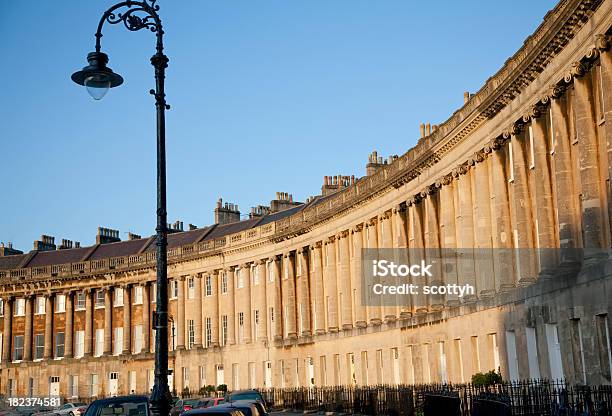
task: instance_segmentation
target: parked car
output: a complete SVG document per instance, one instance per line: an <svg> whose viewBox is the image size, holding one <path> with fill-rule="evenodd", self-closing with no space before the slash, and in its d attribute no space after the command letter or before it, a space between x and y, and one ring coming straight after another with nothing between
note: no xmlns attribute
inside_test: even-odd
<svg viewBox="0 0 612 416"><path fill-rule="evenodd" d="M171 408L170 412L170 416L178 416L184 412L188 411L195 408L200 407L199 405L202 400L201 398L190 398L188 399L182 399L177 401L174 407Z"/></svg>
<svg viewBox="0 0 612 416"><path fill-rule="evenodd" d="M149 400L147 396L141 395L129 395L102 399L92 402L87 409L84 416L150 416L149 405Z"/></svg>
<svg viewBox="0 0 612 416"><path fill-rule="evenodd" d="M262 403L266 403L263 397L259 391L252 389L247 390L239 390L229 393L225 396L226 402L231 402L241 400L256 400Z"/></svg>
<svg viewBox="0 0 612 416"><path fill-rule="evenodd" d="M244 416L265 416L260 413L258 407L254 403L254 401L250 400L239 400L232 402L227 402L223 404L210 408L211 409L219 409L238 410L244 414Z"/></svg>
<svg viewBox="0 0 612 416"><path fill-rule="evenodd" d="M264 403L258 400L240 400L238 401L232 402L232 404L252 404L256 407L259 414L259 416L267 416L269 415L266 409L266 407Z"/></svg>
<svg viewBox="0 0 612 416"><path fill-rule="evenodd" d="M214 407L203 408L199 408L193 409L184 413L185 416L242 416L246 416L243 412L236 408L224 408L221 406L212 406Z"/></svg>
<svg viewBox="0 0 612 416"><path fill-rule="evenodd" d="M201 399L199 404L194 408L204 408L213 407L223 403L225 403L225 399L222 397L214 397L212 398L205 398Z"/></svg>
<svg viewBox="0 0 612 416"><path fill-rule="evenodd" d="M85 412L87 408L87 403L77 402L75 403L66 403L54 411L55 415L68 416L80 416Z"/></svg>

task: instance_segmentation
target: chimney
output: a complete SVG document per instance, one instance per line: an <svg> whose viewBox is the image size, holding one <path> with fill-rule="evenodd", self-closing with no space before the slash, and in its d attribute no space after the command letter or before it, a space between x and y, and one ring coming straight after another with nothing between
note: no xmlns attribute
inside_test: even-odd
<svg viewBox="0 0 612 416"><path fill-rule="evenodd" d="M277 198L270 202L269 213L279 212L302 204L301 202L294 202L292 194L285 192L276 192Z"/></svg>
<svg viewBox="0 0 612 416"><path fill-rule="evenodd" d="M8 256L13 255L23 254L23 252L19 250L13 248L12 242L8 242L6 246L5 245L3 241L1 244L0 242L0 257Z"/></svg>
<svg viewBox="0 0 612 416"><path fill-rule="evenodd" d="M119 237L119 231L117 230L107 228L103 227L98 227L97 232L96 240L96 244L106 244L121 241Z"/></svg>
<svg viewBox="0 0 612 416"><path fill-rule="evenodd" d="M270 213L270 207L261 205L257 205L259 206L251 207L249 215L249 219L260 218Z"/></svg>
<svg viewBox="0 0 612 416"><path fill-rule="evenodd" d="M41 235L41 239L39 240L34 241L34 251L47 251L54 250L57 248L56 247L53 236L43 235Z"/></svg>
<svg viewBox="0 0 612 416"><path fill-rule="evenodd" d="M67 239L63 239L62 238L61 243L57 248L59 250L69 249L73 248L73 241Z"/></svg>
<svg viewBox="0 0 612 416"><path fill-rule="evenodd" d="M368 163L366 165L366 175L369 176L373 175L377 171L386 163L380 155L379 157L376 150L374 150L370 155L368 159Z"/></svg>
<svg viewBox="0 0 612 416"><path fill-rule="evenodd" d="M189 225L188 223L188 227L190 231L192 231L197 229L199 228L195 225L190 223Z"/></svg>
<svg viewBox="0 0 612 416"><path fill-rule="evenodd" d="M143 238L141 236L141 235L136 234L131 232L128 232L128 240L135 240Z"/></svg>
<svg viewBox="0 0 612 416"><path fill-rule="evenodd" d="M426 124L422 123L420 125L420 138L424 138L425 136L425 125Z"/></svg>
<svg viewBox="0 0 612 416"><path fill-rule="evenodd" d="M467 91L465 91L464 94L464 104L465 104L470 100L471 96L471 94Z"/></svg>
<svg viewBox="0 0 612 416"><path fill-rule="evenodd" d="M167 229L168 233L172 233L181 232L183 231L183 222L179 220L177 220L172 224L168 224L168 225Z"/></svg>
<svg viewBox="0 0 612 416"><path fill-rule="evenodd" d="M226 224L238 222L240 221L240 213L238 205L231 203L227 203L223 204L222 198L219 198L217 202L217 206L214 211L216 224Z"/></svg>
<svg viewBox="0 0 612 416"><path fill-rule="evenodd" d="M428 122L426 125L426 133L428 137L431 133L431 124Z"/></svg>

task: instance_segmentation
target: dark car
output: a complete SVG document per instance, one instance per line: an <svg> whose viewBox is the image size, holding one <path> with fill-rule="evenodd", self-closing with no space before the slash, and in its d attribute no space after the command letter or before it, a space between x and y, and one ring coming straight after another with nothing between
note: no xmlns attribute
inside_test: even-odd
<svg viewBox="0 0 612 416"><path fill-rule="evenodd" d="M216 406L210 409L219 409L238 410L246 416L265 416L260 413L258 408L253 401L247 400L241 400L233 402L229 402Z"/></svg>
<svg viewBox="0 0 612 416"><path fill-rule="evenodd" d="M140 395L131 395L129 396L122 396L97 400L90 404L83 416L150 416L148 396Z"/></svg>
<svg viewBox="0 0 612 416"><path fill-rule="evenodd" d="M251 404L255 406L260 416L268 416L268 413L265 406L264 402L257 400L239 400L231 403L232 404Z"/></svg>

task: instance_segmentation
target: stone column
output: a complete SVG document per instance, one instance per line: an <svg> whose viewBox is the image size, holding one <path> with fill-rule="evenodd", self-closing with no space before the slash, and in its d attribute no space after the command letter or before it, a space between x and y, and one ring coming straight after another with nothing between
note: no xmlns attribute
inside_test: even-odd
<svg viewBox="0 0 612 416"><path fill-rule="evenodd" d="M351 230L354 254L352 264L352 271L351 275L352 279L352 286L355 290L354 295L355 325L360 328L367 327L367 320L366 309L363 298L363 288L362 265L363 231L363 222L354 226Z"/></svg>
<svg viewBox="0 0 612 416"><path fill-rule="evenodd" d="M268 300L266 294L266 289L268 277L266 273L266 260L258 260L256 263L257 271L260 279L259 283L260 310L259 339L253 341L267 340L268 336Z"/></svg>
<svg viewBox="0 0 612 416"><path fill-rule="evenodd" d="M496 289L500 291L507 291L515 285L515 274L512 248L513 244L509 193L508 188L509 173L507 167L509 166L508 143L503 137L498 137L491 142L489 147L493 152L489 155L491 188L491 209L495 219L492 224L493 247L497 254L493 256L496 281Z"/></svg>
<svg viewBox="0 0 612 416"><path fill-rule="evenodd" d="M382 309L378 300L378 298L372 298L372 287L366 287L366 302L369 320L371 325L380 325L382 322ZM367 249L378 250L378 236L377 225L378 221L377 217L375 217L366 222L366 245Z"/></svg>
<svg viewBox="0 0 612 416"><path fill-rule="evenodd" d="M405 203L401 203L394 207L392 213L392 217L394 221L394 248L402 251L405 253L399 255L399 260L408 262L408 252L407 217L406 219L407 208ZM410 297L405 295L398 295L397 297L400 313L400 319L406 319L412 316Z"/></svg>
<svg viewBox="0 0 612 416"><path fill-rule="evenodd" d="M277 255L272 257L272 267L274 267L274 274L275 278L274 283L275 288L274 289L275 296L274 303L274 309L275 313L274 320L275 329L274 334L274 340L281 340L283 337L283 314L282 307L283 303L282 294L281 279L283 278L281 268L281 262L282 256Z"/></svg>
<svg viewBox="0 0 612 416"><path fill-rule="evenodd" d="M104 302L105 306L104 313L104 355L109 355L113 353L112 344L113 335L112 310L112 287L106 287L104 290Z"/></svg>
<svg viewBox="0 0 612 416"><path fill-rule="evenodd" d="M243 278L242 298L244 302L244 337L243 339L244 343L251 343L252 337L252 314L251 307L252 309L251 298L251 263L245 263L241 266L242 280Z"/></svg>
<svg viewBox="0 0 612 416"><path fill-rule="evenodd" d="M309 277L308 249L303 247L297 250L296 259L297 264L296 269L296 294L299 312L298 317L300 322L301 332L297 335L304 336L311 336L310 308Z"/></svg>
<svg viewBox="0 0 612 416"><path fill-rule="evenodd" d="M313 326L316 334L325 334L324 301L323 281L322 264L322 242L319 241L310 246L311 256L313 257L312 272L312 285L314 290L313 307Z"/></svg>
<svg viewBox="0 0 612 416"><path fill-rule="evenodd" d="M229 302L228 319L228 344L232 345L236 343L236 333L235 324L236 320L235 313L235 300L234 296L235 292L235 266L232 266L226 269L227 279L227 294Z"/></svg>
<svg viewBox="0 0 612 416"><path fill-rule="evenodd" d="M142 352L149 353L151 349L151 333L150 310L150 290L151 286L148 281L141 284L142 290L142 334L143 338L142 347Z"/></svg>
<svg viewBox="0 0 612 416"><path fill-rule="evenodd" d="M132 286L127 284L123 288L124 293L123 296L123 349L122 354L131 354L131 308L132 298L131 294Z"/></svg>
<svg viewBox="0 0 612 416"><path fill-rule="evenodd" d="M283 314L283 319L286 326L286 331L288 339L294 339L297 337L296 322L296 309L295 286L294 261L295 258L292 252L290 252L283 255L283 276L281 284L282 284Z"/></svg>
<svg viewBox="0 0 612 416"><path fill-rule="evenodd" d="M12 361L11 354L12 328L12 320L13 316L12 307L13 299L10 297L6 297L3 299L4 305L3 332L3 336L2 341L3 344L2 349L2 361L5 363Z"/></svg>
<svg viewBox="0 0 612 416"><path fill-rule="evenodd" d="M546 109L537 107L533 110L531 122L533 145L534 149L535 191L535 206L538 228L538 248L541 248L539 257L540 259L540 268L543 272L548 274L552 273L557 264L556 257L557 250L551 249L558 246L558 239L556 234L555 213L553 202L553 194L550 167L550 136L547 124L549 120L545 115Z"/></svg>
<svg viewBox="0 0 612 416"><path fill-rule="evenodd" d="M219 347L220 344L219 339L219 330L220 326L219 309L220 287L219 289L220 282L219 275L218 271L214 270L211 275L211 299L212 305L210 309L211 315L211 323L212 327L211 332L211 347ZM228 289L230 284L229 277L228 278ZM204 341L204 334L202 337Z"/></svg>
<svg viewBox="0 0 612 416"><path fill-rule="evenodd" d="M454 194L454 187L456 184L452 179L452 175L447 175L442 179L441 184L439 201L440 205L440 240L442 256L445 266L443 268L444 280L444 284L458 284L458 279L456 255L457 244L456 241L456 220ZM446 294L446 303L450 306L459 306L460 300L456 294Z"/></svg>
<svg viewBox="0 0 612 416"><path fill-rule="evenodd" d="M93 354L93 343L94 339L93 332L93 314L94 310L93 303L93 295L94 291L89 288L84 290L85 298L85 318L84 355L86 357L91 357Z"/></svg>
<svg viewBox="0 0 612 416"><path fill-rule="evenodd" d="M53 358L53 324L54 306L53 302L54 294L49 292L45 297L45 314L44 349L44 358L47 359Z"/></svg>
<svg viewBox="0 0 612 416"><path fill-rule="evenodd" d="M576 195L579 194L573 173L574 169L572 159L572 146L570 142L570 129L568 121L570 116L567 106L567 95L564 87L553 88L551 104L551 122L554 140L554 172L556 192L556 202L555 206L557 210L559 243L561 250L561 261L573 261L577 260L575 249L578 245L579 237L581 231L579 227L580 220Z"/></svg>
<svg viewBox="0 0 612 416"><path fill-rule="evenodd" d="M528 155L523 124L516 123L513 127L511 142L513 158L514 174L513 189L514 193L513 200L514 201L515 229L514 245L518 252L518 281L519 285L525 285L533 282L537 275L535 267L535 259L533 247L535 247L533 235L535 229L533 210L528 180Z"/></svg>
<svg viewBox="0 0 612 416"><path fill-rule="evenodd" d="M347 229L337 234L336 238L338 243L338 262L339 260L338 271L339 275L338 278L340 293L342 294L340 307L342 312L342 321L340 322L343 330L348 330L353 327L352 306L352 294L350 270L350 261L349 232Z"/></svg>
<svg viewBox="0 0 612 416"><path fill-rule="evenodd" d="M71 291L64 292L65 300L65 349L64 358L73 358L73 308L73 292Z"/></svg>
<svg viewBox="0 0 612 416"><path fill-rule="evenodd" d="M194 286L195 308L194 326L195 326L194 348L201 348L203 344L202 342L204 331L202 324L202 284L203 280L201 274L196 274L194 277Z"/></svg>
<svg viewBox="0 0 612 416"><path fill-rule="evenodd" d="M424 221L423 206L420 195L415 195L407 201L409 220L409 238L411 251L410 252L410 262L416 264L425 259L424 244ZM422 289L423 283L419 278L411 277L409 282L418 286L418 293L412 296L413 313L418 314L426 313L428 309L427 297L423 293Z"/></svg>
<svg viewBox="0 0 612 416"><path fill-rule="evenodd" d="M185 349L185 276L180 276L177 280L178 287L177 308L177 317L176 321L177 335L177 342L176 349L181 350Z"/></svg>
<svg viewBox="0 0 612 416"><path fill-rule="evenodd" d="M392 210L388 210L378 217L378 220L380 225L379 230L380 234L379 243L379 248L389 251L393 248L393 241ZM394 322L397 318L398 310L396 297L385 295L383 303L386 303L383 307L383 317L386 322Z"/></svg>
<svg viewBox="0 0 612 416"><path fill-rule="evenodd" d="M601 84L603 95L602 99L604 112L603 117L606 121L601 127L602 134L601 141L606 144L608 173L608 178L612 183L612 121L612 93L612 56L610 36L602 35L596 35L596 47L598 48L600 56ZM610 222L608 226L612 228L612 200L608 204L608 218Z"/></svg>
<svg viewBox="0 0 612 416"><path fill-rule="evenodd" d="M605 246L603 221L602 196L606 194L600 187L602 182L598 164L598 145L596 117L594 113L593 90L590 76L582 76L588 71L579 62L573 66L574 84L573 106L575 117L576 138L578 142L581 191L582 201L582 217L583 245L585 249L585 258Z"/></svg>
<svg viewBox="0 0 612 416"><path fill-rule="evenodd" d="M495 293L495 287L493 263L492 242L491 207L491 196L489 184L490 173L488 167L488 163L485 152L477 152L471 159L470 164L472 173L475 205L474 214L474 226L475 246L477 250L474 257L475 262L476 280L479 297L483 298L492 297Z"/></svg>
<svg viewBox="0 0 612 416"><path fill-rule="evenodd" d="M23 361L32 361L32 348L33 314L33 301L34 297L31 295L27 295L25 298L25 323L24 346L24 352Z"/></svg>
<svg viewBox="0 0 612 416"><path fill-rule="evenodd" d="M325 242L324 251L324 259L325 265L323 271L323 278L327 317L327 330L330 332L337 332L339 328L338 317L338 294L337 271L336 242L335 236L330 236Z"/></svg>

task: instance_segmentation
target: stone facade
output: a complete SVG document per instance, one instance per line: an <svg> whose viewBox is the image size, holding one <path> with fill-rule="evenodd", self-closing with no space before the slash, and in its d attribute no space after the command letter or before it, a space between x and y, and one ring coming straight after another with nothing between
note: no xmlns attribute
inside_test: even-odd
<svg viewBox="0 0 612 416"><path fill-rule="evenodd" d="M540 27L487 83L444 123L429 131L408 153L385 162L371 158L366 178L326 178L323 195L300 205L288 200L281 212L263 212L246 220L169 234L169 257L172 386L179 392L188 387L192 392L207 384L226 384L231 388L390 383L463 382L475 372L500 368L504 378L562 377L573 383L611 384L610 331L612 264L607 258L611 243L612 97L612 1L563 0L548 14ZM21 396L57 394L67 397L85 397L148 391L152 383L154 336L150 323L155 304L154 237L75 248L0 257L0 295L2 299L0 392ZM433 296L400 306L363 306L361 298L361 248L478 248L492 253L488 261L464 266L445 283L471 283L477 288L474 297ZM535 258L510 249L511 261L502 259L493 248L581 249L585 251L550 250Z"/></svg>

